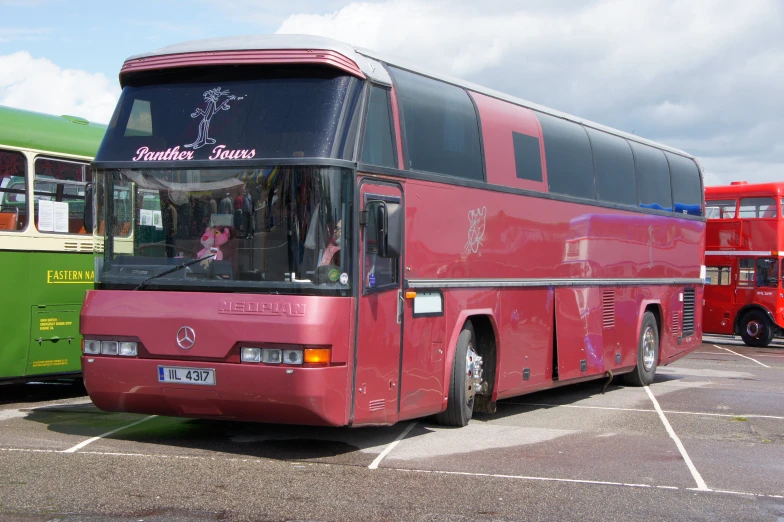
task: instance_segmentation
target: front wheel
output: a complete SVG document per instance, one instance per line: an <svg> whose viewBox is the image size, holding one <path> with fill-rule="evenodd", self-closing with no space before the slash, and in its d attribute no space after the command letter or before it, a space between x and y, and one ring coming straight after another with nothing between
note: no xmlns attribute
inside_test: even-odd
<svg viewBox="0 0 784 522"><path fill-rule="evenodd" d="M638 345L637 364L634 370L630 373L623 376L625 382L630 385L637 386L645 386L649 385L653 382L655 375L659 353L659 338L658 329L655 317L652 312L646 311L643 317Z"/></svg>
<svg viewBox="0 0 784 522"><path fill-rule="evenodd" d="M740 327L741 331L741 336L745 344L752 347L767 347L771 342L774 335L774 330L770 320L764 313L758 310L751 310L743 316Z"/></svg>
<svg viewBox="0 0 784 522"><path fill-rule="evenodd" d="M480 391L482 379L482 359L476 351L475 337L473 327L468 321L458 337L452 368L449 386L449 391L447 407L445 411L436 415L436 421L441 425L462 427L468 424L472 416L476 393Z"/></svg>

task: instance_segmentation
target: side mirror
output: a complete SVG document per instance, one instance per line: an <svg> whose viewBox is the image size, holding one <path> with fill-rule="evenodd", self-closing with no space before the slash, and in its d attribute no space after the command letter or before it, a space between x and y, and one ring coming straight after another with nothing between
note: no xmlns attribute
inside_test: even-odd
<svg viewBox="0 0 784 522"><path fill-rule="evenodd" d="M367 234L371 234L370 239L376 241L373 250L381 258L398 258L402 250L402 214L399 203L377 200L367 202L368 220Z"/></svg>
<svg viewBox="0 0 784 522"><path fill-rule="evenodd" d="M88 183L85 188L83 220L85 230L90 236L93 232L94 228L94 218L93 195L93 183Z"/></svg>

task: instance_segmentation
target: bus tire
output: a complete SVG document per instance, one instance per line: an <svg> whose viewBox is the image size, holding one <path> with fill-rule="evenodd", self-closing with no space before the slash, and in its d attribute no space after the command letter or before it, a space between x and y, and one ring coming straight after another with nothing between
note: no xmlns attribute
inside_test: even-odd
<svg viewBox="0 0 784 522"><path fill-rule="evenodd" d="M741 336L745 344L752 347L767 347L771 342L774 335L774 330L770 320L761 310L751 310L744 315L741 321L740 330Z"/></svg>
<svg viewBox="0 0 784 522"><path fill-rule="evenodd" d="M459 427L466 426L472 417L473 411L475 392L468 375L473 372L473 361L477 356L473 326L470 321L465 324L458 338L455 351L448 390L448 400L446 410L436 415L436 420L440 425Z"/></svg>
<svg viewBox="0 0 784 522"><path fill-rule="evenodd" d="M636 386L646 386L651 384L654 380L659 354L659 339L658 328L654 314L650 311L646 311L643 317L638 344L637 364L632 372L624 375L623 379L626 384Z"/></svg>

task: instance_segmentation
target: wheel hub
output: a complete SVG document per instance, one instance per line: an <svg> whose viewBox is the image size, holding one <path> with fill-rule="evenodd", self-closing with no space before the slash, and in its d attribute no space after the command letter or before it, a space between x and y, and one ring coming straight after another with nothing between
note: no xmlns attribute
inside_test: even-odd
<svg viewBox="0 0 784 522"><path fill-rule="evenodd" d="M474 396L478 393L482 393L482 388L483 358L476 353L472 343L469 343L466 353L466 393L465 393L467 404L473 405Z"/></svg>
<svg viewBox="0 0 784 522"><path fill-rule="evenodd" d="M646 372L650 372L655 361L655 353L656 343L654 330L651 326L647 326L643 335L643 366Z"/></svg>
<svg viewBox="0 0 784 522"><path fill-rule="evenodd" d="M749 336L753 338L757 338L761 334L762 330L762 326L760 322L755 320L752 320L747 323L746 327L746 331Z"/></svg>

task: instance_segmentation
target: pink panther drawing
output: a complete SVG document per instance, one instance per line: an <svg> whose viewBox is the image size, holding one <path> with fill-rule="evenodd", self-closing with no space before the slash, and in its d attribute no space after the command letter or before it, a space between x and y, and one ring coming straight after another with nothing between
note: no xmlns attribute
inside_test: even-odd
<svg viewBox="0 0 784 522"><path fill-rule="evenodd" d="M208 134L210 122L212 118L217 112L230 109L228 101L236 99L236 96L230 95L228 90L222 92L220 86L207 91L203 95L207 105L204 110L198 108L191 115L192 119L202 116L202 120L199 124L199 133L197 138L193 143L184 145L188 148L198 149L205 145L217 143L215 139L209 138ZM218 103L221 96L227 96L219 106Z"/></svg>

